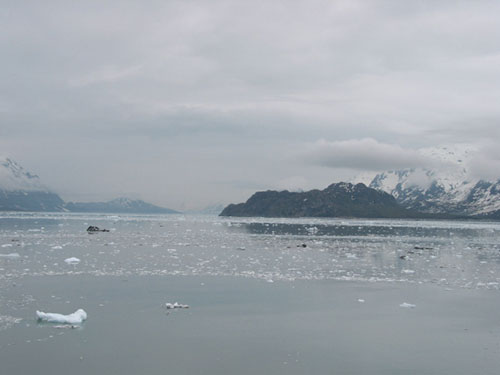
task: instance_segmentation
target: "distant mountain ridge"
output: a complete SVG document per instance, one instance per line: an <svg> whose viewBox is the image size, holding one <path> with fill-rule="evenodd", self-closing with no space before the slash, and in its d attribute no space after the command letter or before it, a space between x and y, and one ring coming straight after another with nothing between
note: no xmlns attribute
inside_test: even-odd
<svg viewBox="0 0 500 375"><path fill-rule="evenodd" d="M106 202L99 202L77 203L71 202L65 203L61 197L42 184L38 176L27 171L21 166L10 158L0 158L0 211L36 211L59 212L63 211L80 212L113 213L143 213L148 214L159 213L163 214L178 213L177 211L153 205L140 200L133 200L126 198L119 198Z"/></svg>
<svg viewBox="0 0 500 375"><path fill-rule="evenodd" d="M174 210L157 206L140 200L133 200L126 198L119 198L106 202L69 202L65 204L65 207L68 211L75 212L111 213L133 213L156 214L167 214L180 213Z"/></svg>
<svg viewBox="0 0 500 375"><path fill-rule="evenodd" d="M412 168L382 172L376 175L369 183L369 187L386 192L394 196L401 205L406 208L423 212L495 218L500 216L500 180L494 181L487 181L472 177L469 168L470 161L474 156L476 149L464 145L427 149L423 150L424 154L432 158L446 168Z"/></svg>
<svg viewBox="0 0 500 375"><path fill-rule="evenodd" d="M27 171L12 159L2 157L0 160L0 211L60 211L64 209L64 201L55 193L49 191L49 189L42 184L38 176Z"/></svg>
<svg viewBox="0 0 500 375"><path fill-rule="evenodd" d="M427 216L402 208L390 194L368 187L362 183L354 184L341 182L332 184L323 190L313 190L305 192L273 191L258 192L253 195L244 203L228 205L219 216L262 217L348 217L371 218L422 218Z"/></svg>

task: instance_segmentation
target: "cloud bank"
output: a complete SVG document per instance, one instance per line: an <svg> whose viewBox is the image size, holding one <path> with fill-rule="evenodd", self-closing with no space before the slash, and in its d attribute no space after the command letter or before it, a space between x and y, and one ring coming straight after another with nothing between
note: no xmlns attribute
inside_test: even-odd
<svg viewBox="0 0 500 375"><path fill-rule="evenodd" d="M69 200L107 199L120 195L131 195L174 208L240 200L251 194L250 186L288 186L320 187L358 171L426 164L414 151L423 147L470 141L479 147L500 136L500 29L498 25L499 3L490 1L416 2L343 0L189 1L148 1L124 0L72 2L48 0L41 2L5 1L1 9L0 60L0 151L34 171ZM310 152L308 163L290 164L289 159L306 146ZM477 169L483 175L495 167L477 159ZM242 184L219 183L223 181L246 181ZM326 175L322 165L331 167L331 173Z"/></svg>
<svg viewBox="0 0 500 375"><path fill-rule="evenodd" d="M342 168L352 169L366 171L378 171L422 167L430 166L435 162L431 159L421 155L418 151L410 149L405 149L398 145L383 143L371 138L327 142L326 140L320 140L308 146L308 150L304 154L304 160L309 163L325 167Z"/></svg>

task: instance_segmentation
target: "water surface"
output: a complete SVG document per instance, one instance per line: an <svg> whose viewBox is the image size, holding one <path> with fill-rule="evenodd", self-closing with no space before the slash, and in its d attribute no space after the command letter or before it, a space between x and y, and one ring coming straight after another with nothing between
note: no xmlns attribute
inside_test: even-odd
<svg viewBox="0 0 500 375"><path fill-rule="evenodd" d="M185 374L322 374L326 373L415 374L497 374L500 367L499 283L500 279L500 227L498 223L394 220L242 219L174 215L170 216L45 214L16 214L0 216L0 255L20 255L0 258L0 364L7 374L61 374L65 373L148 374L180 373ZM90 318L80 327L73 329L38 323L34 320L34 310L69 313L84 307ZM191 308L168 313L163 304L176 301L189 304ZM112 231L88 235L85 230L88 225L97 225ZM70 257L80 258L80 263L71 266L63 261ZM414 304L415 308L400 308L403 302Z"/></svg>

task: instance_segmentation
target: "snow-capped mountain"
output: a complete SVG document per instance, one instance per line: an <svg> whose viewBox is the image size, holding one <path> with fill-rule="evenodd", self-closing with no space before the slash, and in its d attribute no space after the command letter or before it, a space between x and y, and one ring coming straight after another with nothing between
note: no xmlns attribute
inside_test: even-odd
<svg viewBox="0 0 500 375"><path fill-rule="evenodd" d="M42 185L38 176L30 173L12 159L4 157L0 157L0 189L10 191L22 190L25 191L49 191L46 187Z"/></svg>
<svg viewBox="0 0 500 375"><path fill-rule="evenodd" d="M49 190L40 180L38 176L27 171L17 163L11 159L7 158L0 158L0 211L62 211L85 212L128 213L177 213L177 211L153 205L140 200L133 200L126 198L118 198L108 202L66 203L55 193Z"/></svg>
<svg viewBox="0 0 500 375"><path fill-rule="evenodd" d="M428 160L428 165L423 168L413 168L389 171L377 174L370 182L369 186L392 194L400 204L406 208L413 209L423 212L456 214L461 215L489 215L500 209L500 181L487 181L472 177L469 168L471 162L478 152L476 148L468 145L456 145L439 148L420 149L420 154Z"/></svg>
<svg viewBox="0 0 500 375"><path fill-rule="evenodd" d="M0 158L0 210L29 211L59 211L63 209L64 201L56 194L52 192L45 186L41 182L38 176L27 171L17 163L11 159L7 158Z"/></svg>

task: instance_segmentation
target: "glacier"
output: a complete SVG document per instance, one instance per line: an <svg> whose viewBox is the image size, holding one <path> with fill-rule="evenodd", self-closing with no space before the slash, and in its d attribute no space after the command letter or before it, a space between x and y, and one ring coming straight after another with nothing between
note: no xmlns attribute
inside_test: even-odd
<svg viewBox="0 0 500 375"><path fill-rule="evenodd" d="M482 216L495 218L500 215L500 180L488 181L477 178L471 173L470 164L478 152L476 147L465 144L460 144L436 148L426 148L419 150L421 155L432 161L430 165L420 168L411 168L386 171L376 174L369 183L369 187L384 191L394 196L400 205L406 208L429 213L441 213L465 216ZM367 174L358 178L367 181Z"/></svg>

